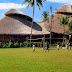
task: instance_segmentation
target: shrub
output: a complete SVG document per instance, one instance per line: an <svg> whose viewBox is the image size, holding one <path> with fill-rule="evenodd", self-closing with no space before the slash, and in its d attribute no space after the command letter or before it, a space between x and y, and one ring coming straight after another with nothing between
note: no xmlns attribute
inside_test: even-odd
<svg viewBox="0 0 72 72"><path fill-rule="evenodd" d="M40 47L41 42L38 42L38 47Z"/></svg>
<svg viewBox="0 0 72 72"><path fill-rule="evenodd" d="M2 43L0 41L0 48L2 48Z"/></svg>
<svg viewBox="0 0 72 72"><path fill-rule="evenodd" d="M12 48L13 46L13 42L12 44L11 39L8 44L6 45L8 45L7 48Z"/></svg>
<svg viewBox="0 0 72 72"><path fill-rule="evenodd" d="M49 45L49 42L47 40L46 43L47 44Z"/></svg>
<svg viewBox="0 0 72 72"><path fill-rule="evenodd" d="M38 46L38 42L34 42L35 46L37 47Z"/></svg>
<svg viewBox="0 0 72 72"><path fill-rule="evenodd" d="M20 43L20 47L23 47L24 46L23 43Z"/></svg>
<svg viewBox="0 0 72 72"><path fill-rule="evenodd" d="M7 48L7 45L5 44L3 44L3 48Z"/></svg>
<svg viewBox="0 0 72 72"><path fill-rule="evenodd" d="M57 42L57 44L60 44L60 42Z"/></svg>
<svg viewBox="0 0 72 72"><path fill-rule="evenodd" d="M58 42L56 43L60 45L60 42Z"/></svg>
<svg viewBox="0 0 72 72"><path fill-rule="evenodd" d="M62 46L65 47L65 42L62 42Z"/></svg>
<svg viewBox="0 0 72 72"><path fill-rule="evenodd" d="M19 45L18 41L16 42L14 42L14 47L17 48L19 47Z"/></svg>
<svg viewBox="0 0 72 72"><path fill-rule="evenodd" d="M70 42L68 41L70 40L66 39L66 43Z"/></svg>
<svg viewBox="0 0 72 72"><path fill-rule="evenodd" d="M24 41L23 43L26 48L28 44L28 42Z"/></svg>
<svg viewBox="0 0 72 72"><path fill-rule="evenodd" d="M58 43L61 47L62 43L63 42L57 42L57 45Z"/></svg>
<svg viewBox="0 0 72 72"><path fill-rule="evenodd" d="M39 47L41 43L39 42L32 42L31 46L32 45L36 45L34 46Z"/></svg>
<svg viewBox="0 0 72 72"><path fill-rule="evenodd" d="M28 42L28 47L30 47L30 42Z"/></svg>

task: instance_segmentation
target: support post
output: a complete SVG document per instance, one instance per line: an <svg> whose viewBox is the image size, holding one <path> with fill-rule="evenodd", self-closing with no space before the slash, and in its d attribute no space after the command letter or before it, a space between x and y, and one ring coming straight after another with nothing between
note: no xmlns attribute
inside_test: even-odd
<svg viewBox="0 0 72 72"><path fill-rule="evenodd" d="M44 34L43 41L43 48L45 51L45 36Z"/></svg>
<svg viewBox="0 0 72 72"><path fill-rule="evenodd" d="M65 39L65 46L66 44L66 37Z"/></svg>
<svg viewBox="0 0 72 72"><path fill-rule="evenodd" d="M30 37L26 37L26 41L27 43L26 47L28 47L28 38Z"/></svg>

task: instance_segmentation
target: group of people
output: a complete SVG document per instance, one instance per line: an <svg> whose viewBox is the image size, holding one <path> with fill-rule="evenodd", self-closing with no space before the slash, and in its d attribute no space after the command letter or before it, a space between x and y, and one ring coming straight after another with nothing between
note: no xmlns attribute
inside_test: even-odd
<svg viewBox="0 0 72 72"><path fill-rule="evenodd" d="M66 44L66 50L70 49L71 51L71 42L70 42Z"/></svg>
<svg viewBox="0 0 72 72"><path fill-rule="evenodd" d="M69 41L66 45L66 50L71 50L71 41ZM60 46L59 48L59 44L57 44L57 48L59 51Z"/></svg>
<svg viewBox="0 0 72 72"><path fill-rule="evenodd" d="M70 49L71 51L71 41L69 41L66 45L66 50ZM49 53L49 43L47 41L46 43L45 46L46 44L46 48L45 53L47 49ZM33 53L35 50L35 45L33 45ZM60 47L58 43L57 46L58 51Z"/></svg>
<svg viewBox="0 0 72 72"><path fill-rule="evenodd" d="M47 41L45 45L46 46L45 49L46 47L45 53L47 49L49 53L49 43ZM33 47L33 52L35 52L35 45L31 46Z"/></svg>

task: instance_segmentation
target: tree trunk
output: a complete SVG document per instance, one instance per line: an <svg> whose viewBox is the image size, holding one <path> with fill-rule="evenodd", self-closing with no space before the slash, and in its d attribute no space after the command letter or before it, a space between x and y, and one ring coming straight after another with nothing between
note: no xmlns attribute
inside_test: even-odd
<svg viewBox="0 0 72 72"><path fill-rule="evenodd" d="M50 46L51 44L51 37L52 25L52 18L51 16L51 20L50 31Z"/></svg>
<svg viewBox="0 0 72 72"><path fill-rule="evenodd" d="M52 25L52 7L50 8L51 12L51 20L50 31L50 46L51 44L51 37Z"/></svg>
<svg viewBox="0 0 72 72"><path fill-rule="evenodd" d="M64 26L64 35L65 33L65 24Z"/></svg>
<svg viewBox="0 0 72 72"><path fill-rule="evenodd" d="M31 44L32 34L32 30L34 19L34 12L35 4L33 7L33 16L32 20L31 29L30 40L30 46L31 48Z"/></svg>
<svg viewBox="0 0 72 72"><path fill-rule="evenodd" d="M45 51L45 36L44 34L43 44L43 48Z"/></svg>
<svg viewBox="0 0 72 72"><path fill-rule="evenodd" d="M64 39L65 37L65 24L64 26Z"/></svg>

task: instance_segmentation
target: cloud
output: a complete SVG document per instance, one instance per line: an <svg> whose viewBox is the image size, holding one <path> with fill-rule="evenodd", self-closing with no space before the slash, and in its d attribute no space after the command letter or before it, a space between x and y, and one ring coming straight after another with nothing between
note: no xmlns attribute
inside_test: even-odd
<svg viewBox="0 0 72 72"><path fill-rule="evenodd" d="M60 3L71 4L72 6L72 0L46 0L51 2Z"/></svg>
<svg viewBox="0 0 72 72"><path fill-rule="evenodd" d="M11 8L18 9L25 8L27 6L25 5L13 3L0 3L0 10L5 9L13 9Z"/></svg>
<svg viewBox="0 0 72 72"><path fill-rule="evenodd" d="M0 14L3 15L5 14Z"/></svg>

